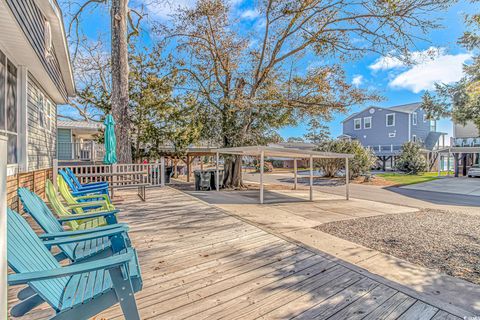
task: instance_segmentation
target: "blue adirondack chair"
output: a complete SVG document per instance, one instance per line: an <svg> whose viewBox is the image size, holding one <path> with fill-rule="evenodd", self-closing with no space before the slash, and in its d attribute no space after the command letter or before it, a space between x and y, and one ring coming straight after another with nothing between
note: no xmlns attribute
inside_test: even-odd
<svg viewBox="0 0 480 320"><path fill-rule="evenodd" d="M92 194L104 194L108 195L108 185L106 186L91 187L79 188L74 184L72 180L69 176L66 171L62 170L57 171L64 179L68 185L71 190L72 194L75 196L80 196Z"/></svg>
<svg viewBox="0 0 480 320"><path fill-rule="evenodd" d="M118 210L108 212L87 214L77 214L69 216L61 217L57 219L42 199L26 188L18 188L18 195L22 203L24 211L30 215L45 232L45 234L40 236L48 247L57 246L61 249L60 253L56 255L57 260L68 259L73 262L80 261L84 261L92 258L97 259L99 255L103 256L107 256L124 249L131 245L127 232L129 227L125 224L118 224L115 215ZM65 231L61 224L68 221L86 219L96 217L104 217L109 225L101 227L78 231Z"/></svg>
<svg viewBox="0 0 480 320"><path fill-rule="evenodd" d="M87 188L102 188L107 187L108 189L108 182L94 182L85 184L81 184L77 177L76 176L70 168L65 168L65 171L71 179L78 189Z"/></svg>
<svg viewBox="0 0 480 320"><path fill-rule="evenodd" d="M28 284L34 294L12 308L10 314L15 317L22 316L40 304L47 302L56 313L51 319L59 320L88 319L94 316L119 302L126 320L140 320L134 294L142 289L141 274L136 252L133 248L129 248L120 253L110 257L89 262L72 264L67 266L61 266L26 222L17 212L7 209L7 234L8 264L15 273L8 276L8 282L9 286Z"/></svg>

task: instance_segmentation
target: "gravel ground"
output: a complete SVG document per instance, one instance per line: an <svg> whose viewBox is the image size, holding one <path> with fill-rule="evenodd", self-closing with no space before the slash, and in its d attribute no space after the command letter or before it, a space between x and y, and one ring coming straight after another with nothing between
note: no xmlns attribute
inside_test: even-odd
<svg viewBox="0 0 480 320"><path fill-rule="evenodd" d="M387 215L328 223L317 227L316 229L365 246L397 257L422 266L440 271L452 276L464 279L480 285L480 217L477 216L438 210L426 209L416 213Z"/></svg>

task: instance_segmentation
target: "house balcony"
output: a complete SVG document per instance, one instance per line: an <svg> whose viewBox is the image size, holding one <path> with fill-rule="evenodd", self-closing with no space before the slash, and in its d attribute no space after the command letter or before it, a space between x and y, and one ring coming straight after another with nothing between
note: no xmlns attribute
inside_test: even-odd
<svg viewBox="0 0 480 320"><path fill-rule="evenodd" d="M450 145L456 147L480 147L480 137L457 138L453 138L452 136L451 140Z"/></svg>
<svg viewBox="0 0 480 320"><path fill-rule="evenodd" d="M61 162L90 162L94 163L97 162L102 161L105 154L105 149L103 144L96 143L95 141L87 141L83 142L57 142L57 159Z"/></svg>

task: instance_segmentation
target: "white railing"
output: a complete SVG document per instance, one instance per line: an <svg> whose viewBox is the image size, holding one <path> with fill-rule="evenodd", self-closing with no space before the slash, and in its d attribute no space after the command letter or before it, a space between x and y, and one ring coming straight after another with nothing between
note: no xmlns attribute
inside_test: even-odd
<svg viewBox="0 0 480 320"><path fill-rule="evenodd" d="M392 145L370 145L366 147L370 149L374 152L377 153L392 153L401 151L402 147L401 145L396 145L390 144Z"/></svg>
<svg viewBox="0 0 480 320"><path fill-rule="evenodd" d="M57 142L57 159L61 161L102 161L105 154L104 144L99 144L94 141L87 141L85 142L75 142L71 143L67 142Z"/></svg>
<svg viewBox="0 0 480 320"><path fill-rule="evenodd" d="M460 138L453 138L452 136L450 145L452 146L459 147L479 147L480 145L480 137Z"/></svg>
<svg viewBox="0 0 480 320"><path fill-rule="evenodd" d="M70 168L76 175L82 184L85 183L106 181L118 185L126 186L138 184L139 182L147 184L151 186L160 186L163 184L161 171L162 165L160 161L159 163L137 164L119 164L107 165L103 164L95 165L63 165L53 169L55 170L53 171L65 168Z"/></svg>

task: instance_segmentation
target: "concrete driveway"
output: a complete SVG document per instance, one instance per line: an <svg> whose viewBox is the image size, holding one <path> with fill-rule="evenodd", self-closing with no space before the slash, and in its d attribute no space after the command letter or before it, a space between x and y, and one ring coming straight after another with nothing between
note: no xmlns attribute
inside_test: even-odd
<svg viewBox="0 0 480 320"><path fill-rule="evenodd" d="M434 192L442 193L457 194L475 196L480 196L480 178L461 178L445 177L440 179L422 183L405 186L400 188L403 189Z"/></svg>

